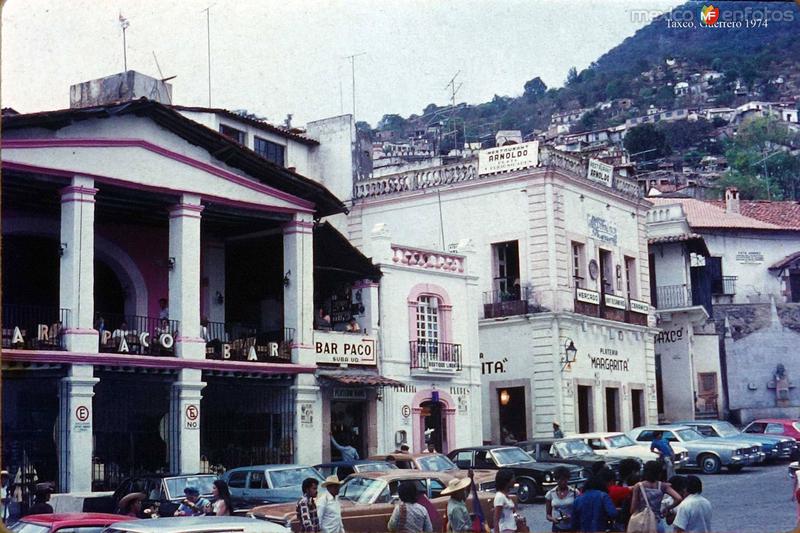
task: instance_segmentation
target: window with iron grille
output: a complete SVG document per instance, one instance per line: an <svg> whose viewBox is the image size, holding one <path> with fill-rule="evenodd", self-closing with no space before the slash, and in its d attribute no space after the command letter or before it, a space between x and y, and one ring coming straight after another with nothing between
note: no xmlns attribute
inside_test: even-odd
<svg viewBox="0 0 800 533"><path fill-rule="evenodd" d="M285 147L279 144L257 137L254 138L254 151L264 158L282 167L285 166Z"/></svg>
<svg viewBox="0 0 800 533"><path fill-rule="evenodd" d="M438 298L434 296L425 295L419 297L417 301L417 340L421 343L427 344L428 346L435 345L439 340L439 302Z"/></svg>

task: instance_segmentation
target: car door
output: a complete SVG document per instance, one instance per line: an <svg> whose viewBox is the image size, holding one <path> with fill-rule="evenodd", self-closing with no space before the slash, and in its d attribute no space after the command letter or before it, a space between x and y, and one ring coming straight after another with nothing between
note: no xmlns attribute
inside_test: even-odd
<svg viewBox="0 0 800 533"><path fill-rule="evenodd" d="M593 438L589 439L586 439L587 444L591 447L594 452L600 454L607 454L608 452L605 441L601 438Z"/></svg>
<svg viewBox="0 0 800 533"><path fill-rule="evenodd" d="M254 504L268 503L269 482L268 482L266 474L263 470L250 470L247 482L247 487L245 493L245 500L250 504Z"/></svg>
<svg viewBox="0 0 800 533"><path fill-rule="evenodd" d="M473 452L470 450L463 450L459 451L451 458L456 465L462 470L472 468Z"/></svg>
<svg viewBox="0 0 800 533"><path fill-rule="evenodd" d="M245 494L247 491L247 484L248 470L239 470L230 473L227 480L234 506L238 503L245 503Z"/></svg>
<svg viewBox="0 0 800 533"><path fill-rule="evenodd" d="M372 533L382 533L387 531L387 525L397 499L397 490L398 482L393 482L391 486L387 485L371 504L354 504L344 501L342 505L342 518L345 531ZM361 478L357 477L351 479L348 483L358 484Z"/></svg>

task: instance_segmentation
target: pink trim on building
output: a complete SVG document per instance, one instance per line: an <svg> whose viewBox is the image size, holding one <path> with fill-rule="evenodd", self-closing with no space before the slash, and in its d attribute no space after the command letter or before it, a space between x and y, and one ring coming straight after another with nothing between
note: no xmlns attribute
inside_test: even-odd
<svg viewBox="0 0 800 533"><path fill-rule="evenodd" d="M416 393L412 400L412 433L413 442L418 448L412 451L420 452L426 448L424 438L424 422L422 412L422 403L432 401L432 397L433 389L424 389ZM437 389L440 403L443 404L442 412L443 416L442 424L446 427L446 432L442 440L444 450L436 450L445 453L449 452L451 447L455 446L455 422L456 404L451 395L444 391Z"/></svg>
<svg viewBox="0 0 800 533"><path fill-rule="evenodd" d="M419 296L432 296L438 298L440 302L439 307L440 342L447 343L452 342L452 303L448 293L443 287L433 284L422 283L414 286L411 290L407 299L409 322L409 338L412 342L418 340L416 324L416 315Z"/></svg>
<svg viewBox="0 0 800 533"><path fill-rule="evenodd" d="M192 204L180 203L181 204L176 204L170 207L169 210L170 215L174 214L183 215L190 215L195 214L199 217L205 207L202 205L196 205Z"/></svg>

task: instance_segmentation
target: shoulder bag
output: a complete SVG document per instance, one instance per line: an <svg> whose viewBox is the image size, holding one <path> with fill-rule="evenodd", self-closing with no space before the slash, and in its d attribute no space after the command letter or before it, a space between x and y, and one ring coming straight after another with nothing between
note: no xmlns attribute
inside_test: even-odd
<svg viewBox="0 0 800 533"><path fill-rule="evenodd" d="M641 496L644 500L645 505L643 509L632 514L628 523L627 533L655 533L657 530L658 520L654 512L650 506L643 484L639 484L639 488L641 492Z"/></svg>

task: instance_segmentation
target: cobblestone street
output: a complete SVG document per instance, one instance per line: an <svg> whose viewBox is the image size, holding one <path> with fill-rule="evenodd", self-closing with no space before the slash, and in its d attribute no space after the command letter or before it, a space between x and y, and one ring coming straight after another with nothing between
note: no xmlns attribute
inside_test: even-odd
<svg viewBox="0 0 800 533"><path fill-rule="evenodd" d="M704 486L704 496L710 500L713 506L712 526L715 532L774 532L791 530L796 524L795 504L791 499L791 481L788 477L786 462L770 466L746 469L739 474L724 474L713 476L701 476ZM550 525L545 519L544 502L523 506L523 512L527 518L531 531L550 531Z"/></svg>

